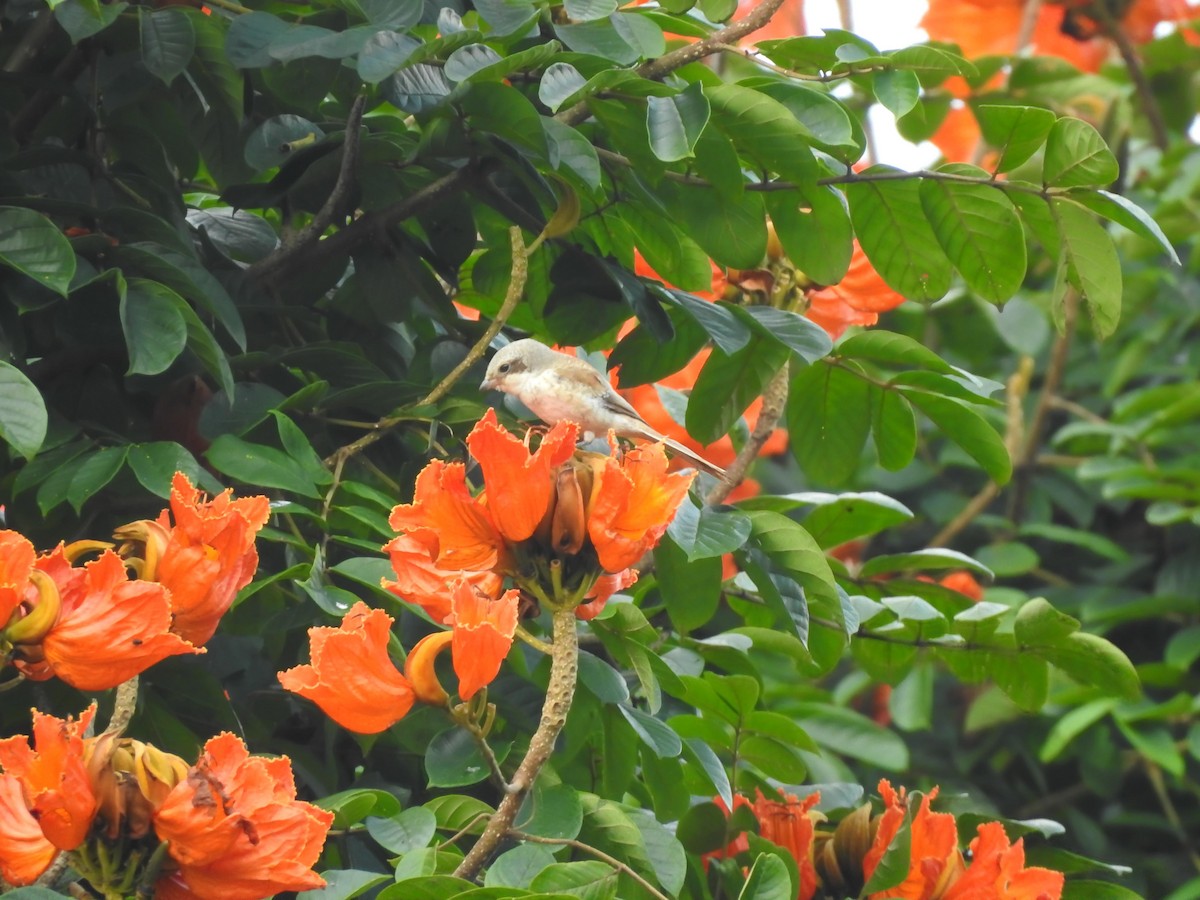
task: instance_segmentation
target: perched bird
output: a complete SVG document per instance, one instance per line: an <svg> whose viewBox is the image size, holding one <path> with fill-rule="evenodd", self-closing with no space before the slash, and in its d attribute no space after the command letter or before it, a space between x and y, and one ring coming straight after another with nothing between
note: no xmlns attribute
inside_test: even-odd
<svg viewBox="0 0 1200 900"><path fill-rule="evenodd" d="M562 420L578 423L587 440L612 430L619 435L663 443L675 453L707 472L724 480L726 473L688 448L653 429L630 404L618 394L605 378L587 362L570 355L558 352L532 339L520 339L504 347L491 360L480 390L498 390L515 397L547 424L553 425Z"/></svg>

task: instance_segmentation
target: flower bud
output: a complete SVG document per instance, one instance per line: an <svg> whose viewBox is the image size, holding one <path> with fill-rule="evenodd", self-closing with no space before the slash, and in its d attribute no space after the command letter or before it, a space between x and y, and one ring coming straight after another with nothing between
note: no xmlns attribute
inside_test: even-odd
<svg viewBox="0 0 1200 900"><path fill-rule="evenodd" d="M551 541L554 552L566 555L575 555L581 550L586 538L586 513L583 490L580 484L577 468L568 463L558 470L556 489L557 499L554 509L551 531ZM586 470L590 475L590 468Z"/></svg>

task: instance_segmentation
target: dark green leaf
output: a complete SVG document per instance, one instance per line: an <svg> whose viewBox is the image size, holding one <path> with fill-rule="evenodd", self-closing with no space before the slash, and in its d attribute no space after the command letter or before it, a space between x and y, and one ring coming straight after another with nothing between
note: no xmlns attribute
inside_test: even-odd
<svg viewBox="0 0 1200 900"><path fill-rule="evenodd" d="M686 422L688 432L703 444L712 443L730 431L736 421L755 398L759 397L775 374L787 363L788 349L757 334L743 349L730 356L716 347L698 377L688 404Z"/></svg>
<svg viewBox="0 0 1200 900"><path fill-rule="evenodd" d="M851 222L842 194L834 188L817 187L800 191L774 191L766 194L766 208L785 253L802 272L818 284L836 284L845 276L851 260L853 248Z"/></svg>
<svg viewBox="0 0 1200 900"><path fill-rule="evenodd" d="M826 331L811 320L792 311L759 305L734 307L735 313L750 321L762 334L783 344L807 363L813 363L829 354L832 349L832 341Z"/></svg>
<svg viewBox="0 0 1200 900"><path fill-rule="evenodd" d="M702 85L696 82L677 95L666 97L647 97L647 130L652 151L661 160L670 162L692 156L695 145L708 122L710 111L709 103L704 94Z"/></svg>
<svg viewBox="0 0 1200 900"><path fill-rule="evenodd" d="M76 258L69 241L49 219L31 210L19 207L0 206L0 263L21 272L64 297L76 271Z"/></svg>
<svg viewBox="0 0 1200 900"><path fill-rule="evenodd" d="M754 861L742 890L738 896L738 900L792 900L796 892L786 865L778 856L767 854L760 854Z"/></svg>
<svg viewBox="0 0 1200 900"><path fill-rule="evenodd" d="M412 55L421 46L419 41L407 35L390 31L378 31L367 39L358 55L357 62L357 72L362 79L369 84L377 84L395 73Z"/></svg>
<svg viewBox="0 0 1200 900"><path fill-rule="evenodd" d="M187 305L180 296L165 286L145 279L131 278L120 302L120 316L129 356L129 374L154 375L166 370L184 349L187 343L187 327L182 309Z"/></svg>
<svg viewBox="0 0 1200 900"><path fill-rule="evenodd" d="M87 455L72 475L67 495L67 499L78 514L85 502L110 482L124 465L128 454L128 446L103 448Z"/></svg>
<svg viewBox="0 0 1200 900"><path fill-rule="evenodd" d="M881 390L874 395L876 402L873 409L872 434L880 464L885 470L898 471L906 467L914 458L917 442L916 424L911 405L898 391Z"/></svg>
<svg viewBox="0 0 1200 900"><path fill-rule="evenodd" d="M48 418L44 401L39 390L22 372L10 364L0 360L0 437L27 459L31 459L41 447L46 435Z"/></svg>
<svg viewBox="0 0 1200 900"><path fill-rule="evenodd" d="M792 452L806 473L816 482L837 485L849 479L856 471L871 426L870 383L842 366L814 365L799 372L792 380L788 395L787 420Z"/></svg>
<svg viewBox="0 0 1200 900"><path fill-rule="evenodd" d="M909 401L929 418L945 436L956 443L974 459L997 484L1006 484L1012 474L1012 463L1003 440L992 427L978 412L959 401L948 397L904 388L898 389Z"/></svg>
<svg viewBox="0 0 1200 900"><path fill-rule="evenodd" d="M1123 195L1102 190L1070 192L1069 197L1076 202L1148 240L1158 245L1176 265L1180 265L1180 260L1173 246L1158 224L1146 211Z"/></svg>
<svg viewBox="0 0 1200 900"><path fill-rule="evenodd" d="M388 818L379 818L371 817L366 820L367 830L373 839L389 852L401 855L420 848L426 847L435 834L437 823L434 813L426 808L417 806L406 809Z"/></svg>
<svg viewBox="0 0 1200 900"><path fill-rule="evenodd" d="M1060 187L1093 186L1102 187L1115 181L1120 173L1117 161L1099 133L1093 126L1079 119L1064 116L1055 122L1048 135L1043 166L1043 181L1047 186Z"/></svg>
<svg viewBox="0 0 1200 900"><path fill-rule="evenodd" d="M1110 236L1088 211L1067 200L1053 200L1051 206L1061 240L1060 275L1056 287L1052 312L1061 331L1064 326L1064 293L1069 283L1085 298L1097 337L1104 338L1114 331L1120 317L1122 294L1122 275L1120 262Z"/></svg>
<svg viewBox="0 0 1200 900"><path fill-rule="evenodd" d="M187 68L195 50L196 36L190 20L181 10L168 7L151 11L138 7L138 16L142 62L149 71L168 85Z"/></svg>

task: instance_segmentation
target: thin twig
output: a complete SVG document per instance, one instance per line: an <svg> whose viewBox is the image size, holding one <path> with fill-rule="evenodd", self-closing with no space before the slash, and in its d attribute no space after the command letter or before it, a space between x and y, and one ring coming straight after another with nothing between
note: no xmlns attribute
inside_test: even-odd
<svg viewBox="0 0 1200 900"><path fill-rule="evenodd" d="M1026 0L1014 50L1015 54L1020 55L1030 44L1034 35L1042 4L1042 0Z"/></svg>
<svg viewBox="0 0 1200 900"><path fill-rule="evenodd" d="M424 397L414 406L425 406L437 403L450 391L457 382L484 354L492 341L516 309L523 294L528 276L528 258L520 227L514 225L509 229L512 252L512 264L508 289L502 305L487 328L461 361ZM384 417L374 424L371 430L353 442L340 448L324 460L327 466L338 465L339 459L343 462L377 441L390 430L406 420L403 416L393 417Z"/></svg>
<svg viewBox="0 0 1200 900"><path fill-rule="evenodd" d="M1127 68L1151 132L1154 144L1161 150L1166 150L1169 143L1169 137L1164 117L1134 46L1121 22L1114 17L1104 2L1090 4L1089 10L1094 11L1098 18L1103 32L1116 46Z"/></svg>
<svg viewBox="0 0 1200 900"><path fill-rule="evenodd" d="M586 854L590 855L629 877L636 882L649 894L657 900L672 900L656 888L646 879L625 863L597 848L576 839L550 838L515 830L510 832L510 836L518 840L540 844L570 847Z"/></svg>
<svg viewBox="0 0 1200 900"><path fill-rule="evenodd" d="M473 817L460 829L444 841L439 843L436 849L440 850L458 843L456 842L469 833L484 820L490 817L494 813L479 813Z"/></svg>
<svg viewBox="0 0 1200 900"><path fill-rule="evenodd" d="M774 430L785 409L787 400L789 367L785 364L776 374L763 393L763 400L755 426L749 438L727 470L725 479L718 481L705 498L705 504L712 506L722 503L735 487L743 481L749 468Z"/></svg>
<svg viewBox="0 0 1200 900"><path fill-rule="evenodd" d="M42 9L3 65L2 70L7 73L20 73L35 59L42 46L53 32L56 22L53 10L48 6Z"/></svg>

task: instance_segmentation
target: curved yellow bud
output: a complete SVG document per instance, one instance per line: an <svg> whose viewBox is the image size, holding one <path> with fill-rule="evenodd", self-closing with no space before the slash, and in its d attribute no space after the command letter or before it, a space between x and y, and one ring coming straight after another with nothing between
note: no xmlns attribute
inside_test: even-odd
<svg viewBox="0 0 1200 900"><path fill-rule="evenodd" d="M30 574L30 580L37 589L39 597L38 602L29 613L6 628L4 632L5 638L14 644L23 643L37 643L41 641L57 621L61 605L61 601L57 586L51 577L42 571L34 569Z"/></svg>
<svg viewBox="0 0 1200 900"><path fill-rule="evenodd" d="M421 702L437 706L446 706L449 696L437 676L434 665L437 657L441 651L450 646L453 635L453 631L444 631L431 634L421 639L408 654L404 667L404 673L411 685L415 696Z"/></svg>

